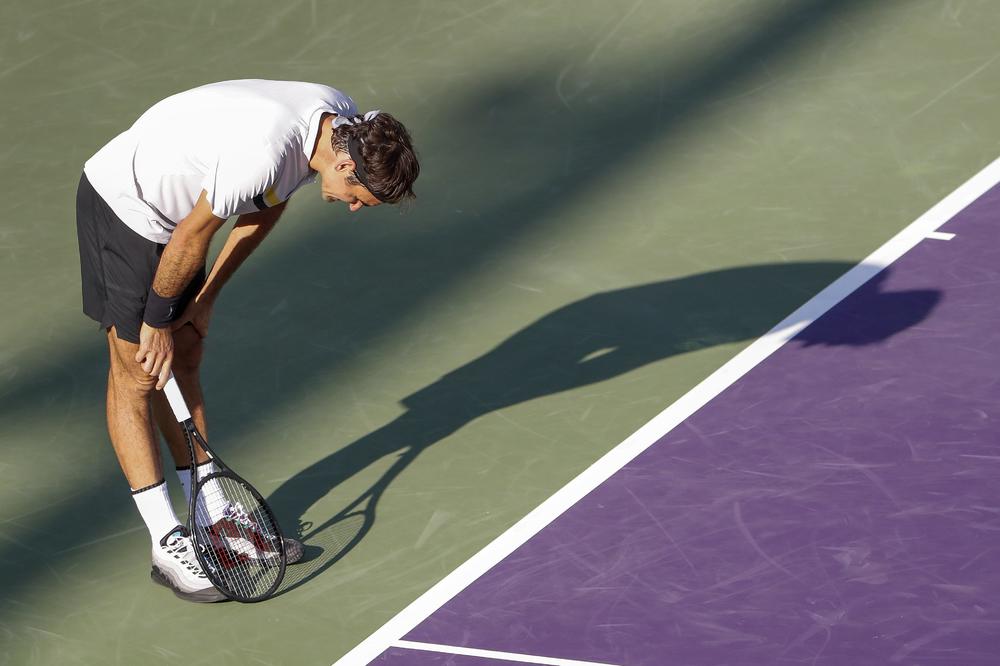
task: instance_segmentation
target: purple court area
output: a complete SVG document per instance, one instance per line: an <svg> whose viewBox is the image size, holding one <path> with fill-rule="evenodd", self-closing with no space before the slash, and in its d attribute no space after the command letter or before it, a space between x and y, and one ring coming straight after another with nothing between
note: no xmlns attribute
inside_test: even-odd
<svg viewBox="0 0 1000 666"><path fill-rule="evenodd" d="M951 240L927 239L698 411L411 631L405 640L624 666L813 664L820 665L968 665L1000 663L1000 310L1000 187L995 187L939 229L957 235ZM393 648L371 663L470 666L509 662Z"/></svg>

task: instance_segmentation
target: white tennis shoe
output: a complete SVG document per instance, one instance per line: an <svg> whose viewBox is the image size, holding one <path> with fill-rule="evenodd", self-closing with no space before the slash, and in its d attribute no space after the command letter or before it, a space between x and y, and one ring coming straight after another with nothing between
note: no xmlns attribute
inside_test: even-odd
<svg viewBox="0 0 1000 666"><path fill-rule="evenodd" d="M180 598L188 601L206 603L222 601L227 599L207 578L198 561L187 529L182 526L177 526L161 539L159 544L152 547L152 566L151 577L153 581L169 588Z"/></svg>

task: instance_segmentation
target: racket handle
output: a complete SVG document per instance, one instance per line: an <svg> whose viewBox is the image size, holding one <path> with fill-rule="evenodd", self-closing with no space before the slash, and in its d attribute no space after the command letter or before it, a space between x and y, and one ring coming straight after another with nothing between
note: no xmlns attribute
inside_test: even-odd
<svg viewBox="0 0 1000 666"><path fill-rule="evenodd" d="M175 378L171 371L168 380L163 389L173 412L178 422L183 423L191 418L190 414Z"/></svg>

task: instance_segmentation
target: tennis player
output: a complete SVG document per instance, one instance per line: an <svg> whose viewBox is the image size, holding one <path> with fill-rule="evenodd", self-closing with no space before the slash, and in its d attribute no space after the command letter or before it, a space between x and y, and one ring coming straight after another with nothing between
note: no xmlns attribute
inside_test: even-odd
<svg viewBox="0 0 1000 666"><path fill-rule="evenodd" d="M328 202L342 201L350 211L411 199L419 168L407 129L391 115L374 110L361 115L351 97L324 85L300 82L241 80L210 84L171 96L151 108L86 162L77 193L77 224L81 263L84 313L98 322L106 334L110 359L107 396L107 417L110 439L152 541L152 578L188 601L209 602L224 599L202 573L189 537L170 505L153 422L167 441L185 494L190 494L191 462L184 437L161 390L173 370L199 431L207 433L199 370L214 304L223 286L277 223L292 193L319 179L321 196ZM208 274L205 260L212 237L232 215L239 217ZM196 454L199 476L212 472L211 460L200 449ZM289 563L301 557L301 543L286 541Z"/></svg>

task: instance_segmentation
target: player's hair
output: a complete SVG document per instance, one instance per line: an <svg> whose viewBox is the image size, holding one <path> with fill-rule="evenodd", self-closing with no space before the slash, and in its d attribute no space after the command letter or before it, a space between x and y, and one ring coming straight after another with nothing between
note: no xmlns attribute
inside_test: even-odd
<svg viewBox="0 0 1000 666"><path fill-rule="evenodd" d="M373 119L355 124L343 124L332 131L331 143L334 150L348 153L348 143L352 138L357 141L370 188L375 196L384 202L395 204L415 197L413 184L419 174L419 164L408 130L396 119L386 112L379 112ZM362 184L352 174L348 179L348 183L353 185Z"/></svg>

